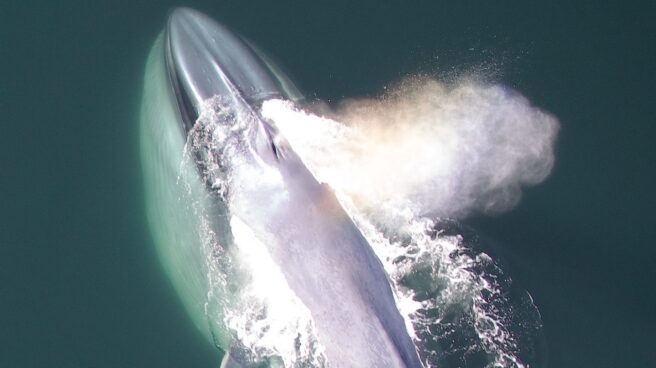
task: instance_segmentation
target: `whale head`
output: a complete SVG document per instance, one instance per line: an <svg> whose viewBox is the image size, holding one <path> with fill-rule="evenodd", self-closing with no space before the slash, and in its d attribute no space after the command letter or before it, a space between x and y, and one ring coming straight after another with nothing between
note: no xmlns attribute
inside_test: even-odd
<svg viewBox="0 0 656 368"><path fill-rule="evenodd" d="M239 331L231 329L226 311L245 280L231 270L239 256L227 257L231 252L244 253L240 239L263 244L259 257L264 253L279 272L284 288L311 318L311 325L322 348L314 350L326 356L331 366L421 367L418 355L398 309L384 268L366 240L327 186L318 182L277 130L274 123L262 117L260 107L268 99L280 99L298 102L304 99L292 82L268 56L239 35L203 14L187 8L178 8L171 12L167 26L155 43L147 62L141 118L141 156L144 175L147 214L157 251L164 268L197 327L211 341L241 363L253 363L248 353L238 356L244 345ZM231 112L230 118L217 123L205 117L208 107L216 114ZM295 330L288 343L294 353L298 337ZM218 135L197 145L198 129L212 128L200 132L200 138ZM227 188L227 193L217 190L216 182ZM245 134L234 130L243 126ZM235 139L223 139L232 133ZM322 365L318 359L312 366Z"/></svg>

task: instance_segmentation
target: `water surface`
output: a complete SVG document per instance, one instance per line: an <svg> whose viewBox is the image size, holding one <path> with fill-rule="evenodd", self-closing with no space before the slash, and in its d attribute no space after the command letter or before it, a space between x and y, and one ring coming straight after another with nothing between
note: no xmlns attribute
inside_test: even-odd
<svg viewBox="0 0 656 368"><path fill-rule="evenodd" d="M469 2L380 5L376 2L285 3L197 1L188 3L236 28L277 57L309 95L336 103L343 98L376 95L405 75L425 72L447 79L470 71L523 92L536 105L555 114L561 123L554 174L544 183L527 191L517 208L500 216L471 218L465 222L495 242L542 313L550 367L643 367L653 365L656 300L651 292L656 279L653 218L656 151L653 147L655 108L653 99L655 31L650 16L655 10L652 4L545 2L541 4ZM142 74L148 49L165 24L167 10L179 2L8 2L0 5L3 21L0 27L0 110L2 114L0 196L0 367L216 367L219 355L194 331L155 258L145 224L136 132Z"/></svg>

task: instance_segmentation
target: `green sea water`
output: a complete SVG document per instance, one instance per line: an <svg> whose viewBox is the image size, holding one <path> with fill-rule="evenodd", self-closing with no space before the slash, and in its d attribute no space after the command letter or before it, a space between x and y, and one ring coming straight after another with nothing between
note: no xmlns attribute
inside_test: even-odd
<svg viewBox="0 0 656 368"><path fill-rule="evenodd" d="M138 114L146 56L173 5L190 5L228 24L273 54L310 97L335 103L347 97L374 96L405 76L424 73L448 80L467 73L517 89L536 105L556 115L561 123L555 170L546 182L526 191L520 204L510 212L492 217L475 216L464 222L495 243L494 249L507 261L516 280L529 290L543 317L549 367L649 367L654 365L656 255L653 184L656 180L656 101L655 97L656 34L652 20L656 7L651 3L545 1L541 2L312 2L200 1L181 3L166 1L47 1L0 2L0 170L0 367L218 367L219 354L195 331L157 261L145 219L138 146Z"/></svg>

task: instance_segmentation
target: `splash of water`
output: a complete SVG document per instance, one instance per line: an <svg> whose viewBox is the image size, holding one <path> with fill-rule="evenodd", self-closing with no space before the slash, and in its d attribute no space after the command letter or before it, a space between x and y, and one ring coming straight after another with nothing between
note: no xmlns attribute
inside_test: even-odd
<svg viewBox="0 0 656 368"><path fill-rule="evenodd" d="M274 100L264 102L260 114L274 123L318 180L332 186L339 200L384 264L396 294L397 304L427 367L469 366L504 367L528 367L541 329L540 315L526 292L511 296L512 281L488 255L470 248L462 235L448 233L438 217L459 217L476 211L493 212L509 209L519 200L522 185L540 183L553 167L553 146L558 124L553 117L529 105L528 100L502 87L479 85L469 82L450 88L433 80L406 83L382 99L350 101L326 118L297 109L289 102ZM296 297L261 242L237 218L230 219L229 238L213 232L212 212L196 207L196 214L204 220L199 235L205 247L210 285L206 303L207 318L213 330L228 330L246 360L255 363L274 359L286 367L322 367L328 365L309 311ZM210 194L226 200L234 181L225 163L236 159L240 144L256 125L252 113L230 109L218 96L206 102L188 140L184 158L200 167ZM275 174L264 173L248 182L275 186Z"/></svg>
<svg viewBox="0 0 656 368"><path fill-rule="evenodd" d="M264 104L262 114L273 119L306 163L312 167L317 178L354 199L361 207L383 202L406 202L415 214L459 218L475 212L500 212L513 207L520 199L522 185L536 184L544 180L551 171L554 161L554 143L558 129L558 122L554 117L530 105L527 99L503 86L478 84L468 80L452 86L429 79L408 79L381 98L346 101L335 111L328 112L330 119L294 110L281 101L270 101Z"/></svg>
<svg viewBox="0 0 656 368"><path fill-rule="evenodd" d="M433 80L416 80L404 83L382 99L350 101L326 118L297 109L288 102L277 100L266 101L261 114L274 122L317 179L333 187L341 203L383 262L395 288L399 308L406 319L422 358L430 366L468 365L492 367L527 367L525 362L537 359L535 349L541 334L541 318L528 293L520 292L511 297L512 281L492 258L467 246L460 235L444 235L437 216L462 217L475 211L492 212L507 210L519 201L522 185L539 183L547 177L554 163L553 147L559 124L555 118L531 106L525 98L500 86L479 85L469 81L451 88Z"/></svg>

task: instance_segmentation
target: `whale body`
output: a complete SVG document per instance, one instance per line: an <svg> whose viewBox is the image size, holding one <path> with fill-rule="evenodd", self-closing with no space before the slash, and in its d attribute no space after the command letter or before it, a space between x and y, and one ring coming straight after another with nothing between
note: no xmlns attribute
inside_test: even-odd
<svg viewBox="0 0 656 368"><path fill-rule="evenodd" d="M215 263L214 252L232 252L239 228L244 228L265 247L274 263L278 266L288 287L309 311L329 367L422 367L418 354L399 311L383 265L328 186L317 181L271 121L262 117L258 111L263 101L274 98L300 102L303 97L285 75L265 54L223 25L194 10L179 8L172 11L166 29L157 39L149 55L146 68L140 128L141 154L148 220L160 260L195 325L215 345L227 353L223 366L247 366L253 363L235 353L238 336L226 326L221 300L239 289L239 279L226 280L225 294L210 292L214 281L208 275L213 268L230 266ZM202 110L208 101L219 101L218 112L229 111L225 132L234 131L239 123L248 131L226 145L194 152L200 157L188 158L189 135L199 123ZM209 249L202 243L203 231L212 235L221 249ZM202 157L213 157L217 167L208 167ZM219 188L214 184L213 177L228 177Z"/></svg>

